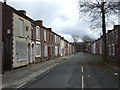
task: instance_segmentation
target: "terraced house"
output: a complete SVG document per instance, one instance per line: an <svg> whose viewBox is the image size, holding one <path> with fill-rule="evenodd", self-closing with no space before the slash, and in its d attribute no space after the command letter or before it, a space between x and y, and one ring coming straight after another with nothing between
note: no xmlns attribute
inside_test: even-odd
<svg viewBox="0 0 120 90"><path fill-rule="evenodd" d="M34 20L30 18L26 15L26 11L22 10L17 10L10 6L5 4L6 3L0 3L2 11L3 11L1 17L2 15L2 29L0 29L2 33L2 35L0 35L1 39L2 39L0 43L2 45L3 42L3 49L1 50L3 54L1 55L2 57L2 63L4 68L2 69L7 70L12 70L12 69L27 65L38 62L40 62L48 60L62 56L70 54L71 54L75 51L72 51L74 47L73 46L73 45L56 33L52 31L52 28L47 28L43 25L43 21L42 20L38 20L34 21Z"/></svg>
<svg viewBox="0 0 120 90"><path fill-rule="evenodd" d="M34 30L35 24L34 25L34 20L33 20L30 18L26 16L26 12L23 10L19 10L21 11L16 10L13 8L5 4L2 4L3 23L3 28L2 26L3 34L3 42L4 50L3 48L4 54L4 58L3 56L4 62L4 68L7 70L12 70L10 69L15 68L21 66L26 65L30 63L33 63L35 59L34 58L33 51L34 45L31 44L35 42L32 42L32 30Z"/></svg>
<svg viewBox="0 0 120 90"><path fill-rule="evenodd" d="M114 26L113 30L108 30L108 33L106 33L106 37L107 49L107 54L109 61L110 59L115 60L120 60L120 25L114 25ZM89 45L88 47L88 51L93 54L100 55L104 54L103 53L102 42L102 36L97 40L96 40Z"/></svg>

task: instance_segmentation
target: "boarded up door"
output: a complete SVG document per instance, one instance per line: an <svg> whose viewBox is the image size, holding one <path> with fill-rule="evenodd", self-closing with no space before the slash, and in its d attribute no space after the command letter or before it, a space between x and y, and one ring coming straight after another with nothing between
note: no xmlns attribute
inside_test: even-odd
<svg viewBox="0 0 120 90"><path fill-rule="evenodd" d="M51 57L51 47L48 47L48 59L52 58Z"/></svg>

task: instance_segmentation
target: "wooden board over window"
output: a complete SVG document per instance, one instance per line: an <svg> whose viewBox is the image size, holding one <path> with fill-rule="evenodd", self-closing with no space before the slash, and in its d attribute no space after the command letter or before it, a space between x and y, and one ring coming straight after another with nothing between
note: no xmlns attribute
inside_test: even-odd
<svg viewBox="0 0 120 90"><path fill-rule="evenodd" d="M23 41L17 41L16 44L16 48L17 60L27 60L27 44L26 40L21 40Z"/></svg>

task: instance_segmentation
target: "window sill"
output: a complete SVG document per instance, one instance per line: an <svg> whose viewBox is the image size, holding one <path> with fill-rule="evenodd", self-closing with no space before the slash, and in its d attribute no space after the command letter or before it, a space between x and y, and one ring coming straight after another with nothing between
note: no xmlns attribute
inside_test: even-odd
<svg viewBox="0 0 120 90"><path fill-rule="evenodd" d="M34 56L38 58L38 57L42 57L40 55L36 55L38 56Z"/></svg>
<svg viewBox="0 0 120 90"><path fill-rule="evenodd" d="M25 36L18 36L21 38L25 38Z"/></svg>
<svg viewBox="0 0 120 90"><path fill-rule="evenodd" d="M20 60L16 60L19 62L27 61L27 59L18 59Z"/></svg>

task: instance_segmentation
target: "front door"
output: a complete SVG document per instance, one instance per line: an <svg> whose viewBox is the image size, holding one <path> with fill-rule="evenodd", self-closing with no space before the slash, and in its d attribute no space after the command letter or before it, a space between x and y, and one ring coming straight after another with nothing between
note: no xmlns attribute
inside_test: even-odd
<svg viewBox="0 0 120 90"><path fill-rule="evenodd" d="M35 54L34 49L34 44L32 44L32 63L35 62L35 57L34 52Z"/></svg>
<svg viewBox="0 0 120 90"><path fill-rule="evenodd" d="M52 58L51 57L51 49L52 48L48 47L48 59Z"/></svg>
<svg viewBox="0 0 120 90"><path fill-rule="evenodd" d="M32 63L30 61L30 44L28 44L28 64Z"/></svg>

